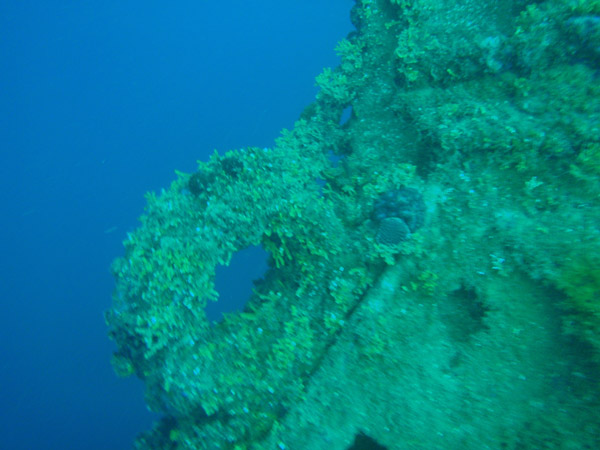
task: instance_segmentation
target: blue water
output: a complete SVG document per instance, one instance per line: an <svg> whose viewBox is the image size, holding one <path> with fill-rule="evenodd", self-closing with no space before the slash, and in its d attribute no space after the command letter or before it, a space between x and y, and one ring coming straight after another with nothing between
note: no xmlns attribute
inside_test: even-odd
<svg viewBox="0 0 600 450"><path fill-rule="evenodd" d="M0 449L128 449L137 433L150 428L154 416L145 408L141 381L116 378L109 363L113 345L107 337L103 313L110 305L113 282L109 269L111 260L122 253L121 241L137 224L137 217L143 212L145 192L167 186L174 177L174 169L191 172L216 149L220 151L247 146L269 146L282 128L289 128L315 94L314 78L325 66L336 66L335 44L351 30L349 16L352 0L306 0L299 2L233 0L226 2L81 1L41 2L4 0L0 5L0 166L2 222L0 261L1 303L0 323Z"/></svg>

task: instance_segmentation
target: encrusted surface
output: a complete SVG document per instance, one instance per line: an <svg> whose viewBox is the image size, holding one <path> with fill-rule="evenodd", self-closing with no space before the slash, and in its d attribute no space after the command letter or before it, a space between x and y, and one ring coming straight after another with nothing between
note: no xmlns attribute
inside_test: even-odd
<svg viewBox="0 0 600 450"><path fill-rule="evenodd" d="M111 334L118 346L114 365L121 374L136 374L146 382L148 404L166 417L137 441L138 448L171 449L187 448L348 449L359 435L392 449L457 448L595 448L600 431L598 383L600 344L600 202L600 85L596 79L600 62L595 46L600 5L597 1L502 2L407 0L361 0L351 11L357 32L338 45L342 65L317 77L321 91L291 131L284 132L272 149L247 148L211 158L193 175L183 174L159 195L150 195L142 226L125 241L126 254L112 266L117 282L113 308L106 314ZM270 268L246 308L211 327L203 311L207 301L215 301L214 266L228 262L234 252L259 244L271 254ZM383 222L393 217L405 224L411 236L390 245L377 238ZM343 109L352 106L352 118L339 126ZM340 159L332 166L331 151Z"/></svg>

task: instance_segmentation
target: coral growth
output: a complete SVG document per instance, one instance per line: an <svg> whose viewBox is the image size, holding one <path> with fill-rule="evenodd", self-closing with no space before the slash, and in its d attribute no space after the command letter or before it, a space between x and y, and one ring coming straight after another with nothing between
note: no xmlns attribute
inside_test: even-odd
<svg viewBox="0 0 600 450"><path fill-rule="evenodd" d="M112 264L116 285L113 305L106 318L116 346L115 367L123 375L135 374L145 382L148 406L165 416L153 429L137 438L138 448L210 449L348 449L359 435L388 448L596 448L600 429L600 390L597 383L600 348L600 240L599 161L600 85L598 81L598 0L484 2L471 0L357 0L350 16L358 29L338 46L341 64L318 75L319 94L290 131L283 132L273 148L247 148L213 156L192 175L180 174L167 190L147 196L148 205L140 227L124 241L125 255ZM269 268L242 312L228 314L219 324L207 321L206 302L219 301L214 282L216 266L228 263L234 253L259 244L271 255ZM353 114L342 126L339 120L349 106ZM331 154L344 156L334 163Z"/></svg>

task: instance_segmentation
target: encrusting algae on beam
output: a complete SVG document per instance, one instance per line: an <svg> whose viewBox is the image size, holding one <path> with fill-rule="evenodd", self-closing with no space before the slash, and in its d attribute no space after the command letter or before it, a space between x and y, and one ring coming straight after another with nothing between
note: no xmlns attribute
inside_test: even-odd
<svg viewBox="0 0 600 450"><path fill-rule="evenodd" d="M290 131L284 131L273 148L247 148L213 156L192 174L181 174L161 195L150 194L142 225L125 240L125 255L112 264L116 287L112 308L105 315L116 346L115 367L121 375L135 374L145 382L148 406L165 417L135 441L139 449L350 449L364 441L385 448L594 448L600 431L598 368L600 351L599 172L600 83L595 83L599 64L600 9L598 1L572 0L491 2L412 0L361 0L350 12L356 31L338 45L341 65L318 76L319 94ZM214 283L216 265L228 263L234 253L259 244L271 254L270 267L242 312L230 314L214 326L206 319L205 306L218 298ZM340 118L351 107L351 117L341 125Z"/></svg>

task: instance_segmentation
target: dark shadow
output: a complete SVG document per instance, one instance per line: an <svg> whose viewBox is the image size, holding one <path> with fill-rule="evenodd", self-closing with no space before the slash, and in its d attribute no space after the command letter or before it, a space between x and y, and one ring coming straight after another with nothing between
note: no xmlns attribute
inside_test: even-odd
<svg viewBox="0 0 600 450"><path fill-rule="evenodd" d="M348 450L387 450L387 447L380 444L372 438L368 436L363 433L360 433L356 435L353 445L348 448Z"/></svg>
<svg viewBox="0 0 600 450"><path fill-rule="evenodd" d="M484 321L485 315L488 309L484 302L473 288L464 286L449 293L446 301L440 303L440 311L443 319L448 329L448 333L453 340L460 342L465 342L469 340L471 336L478 332L487 330L488 328Z"/></svg>
<svg viewBox="0 0 600 450"><path fill-rule="evenodd" d="M219 294L219 299L215 302L209 301L206 307L206 313L209 321L221 321L224 313L241 312L252 295L253 281L262 278L268 269L267 263L269 255L261 246L253 246L240 251L234 254L229 265L230 266L217 266L216 270L215 287Z"/></svg>

